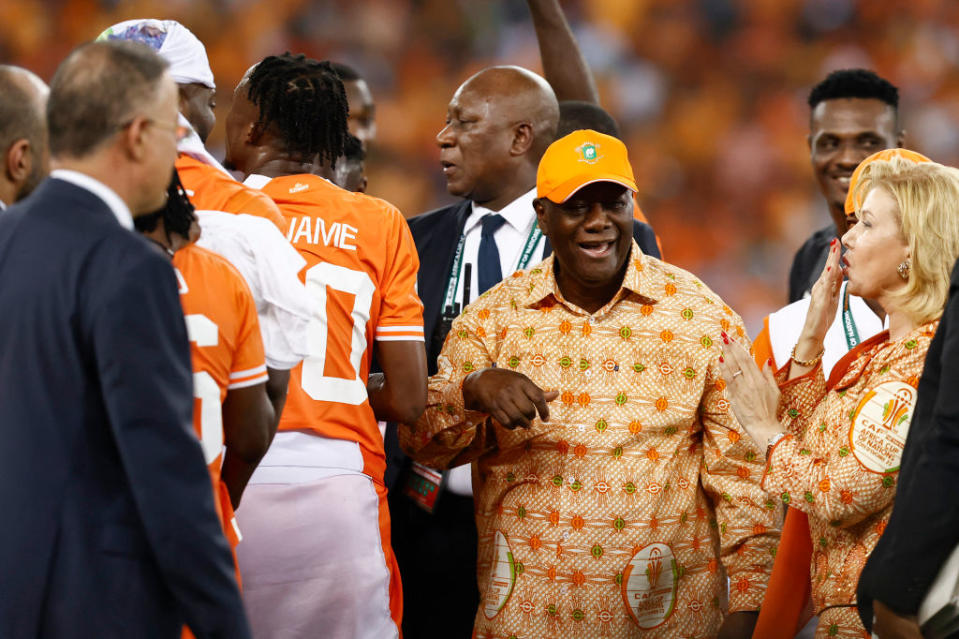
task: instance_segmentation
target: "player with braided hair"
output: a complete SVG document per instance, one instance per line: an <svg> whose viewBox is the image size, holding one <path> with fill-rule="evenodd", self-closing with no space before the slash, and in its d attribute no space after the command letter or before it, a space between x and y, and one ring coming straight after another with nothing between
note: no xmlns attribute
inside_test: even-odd
<svg viewBox="0 0 959 639"><path fill-rule="evenodd" d="M227 162L248 177L245 184L260 189L274 200L288 223L287 237L308 263L303 275L315 312L310 331L311 355L292 371L288 398L274 442L252 478L238 519L245 537L237 553L244 580L244 598L256 637L313 636L380 639L399 636L403 594L390 542L390 525L384 480L385 456L377 420L412 423L425 408L426 370L421 304L415 292L418 258L406 221L396 208L382 200L350 192L313 173L317 162L331 169L343 154L347 134L347 104L342 82L330 64L287 53L269 57L250 69L237 87L227 122ZM369 374L374 349L383 373Z"/></svg>

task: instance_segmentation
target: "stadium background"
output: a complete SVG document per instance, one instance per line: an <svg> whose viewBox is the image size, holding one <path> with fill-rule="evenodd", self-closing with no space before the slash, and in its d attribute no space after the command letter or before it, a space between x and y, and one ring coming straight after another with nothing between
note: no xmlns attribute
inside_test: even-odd
<svg viewBox="0 0 959 639"><path fill-rule="evenodd" d="M764 315L785 303L787 274L794 251L813 230L829 223L828 213L813 181L805 139L808 129L807 90L832 69L858 66L872 68L898 85L909 146L945 164L959 165L959 2L930 0L566 0L562 3L599 85L603 104L623 125L645 212L662 239L665 255L671 261L698 274L744 317L754 337ZM446 104L457 86L471 73L490 64L509 62L539 70L538 49L525 1L509 0L1 0L0 5L0 61L28 67L47 80L70 49L115 22L136 17L176 18L192 29L207 46L218 87L218 123L210 141L211 150L222 155L223 123L234 85L249 65L266 55L286 50L347 62L366 75L377 103L377 137L367 162L371 193L390 200L409 216L448 202L434 138L444 121Z"/></svg>

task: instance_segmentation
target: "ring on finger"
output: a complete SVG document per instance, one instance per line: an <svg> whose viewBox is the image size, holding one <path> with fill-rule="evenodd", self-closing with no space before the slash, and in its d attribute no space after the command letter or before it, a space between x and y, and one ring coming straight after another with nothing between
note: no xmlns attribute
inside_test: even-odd
<svg viewBox="0 0 959 639"><path fill-rule="evenodd" d="M740 369L738 370L737 370L732 374L732 378L734 378L738 376L743 375L743 371Z"/></svg>

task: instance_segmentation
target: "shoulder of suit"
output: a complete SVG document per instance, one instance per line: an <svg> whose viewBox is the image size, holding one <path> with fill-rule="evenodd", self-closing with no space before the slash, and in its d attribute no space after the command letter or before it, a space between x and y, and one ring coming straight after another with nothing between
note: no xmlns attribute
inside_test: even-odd
<svg viewBox="0 0 959 639"><path fill-rule="evenodd" d="M407 219L411 229L423 229L434 225L441 221L445 222L449 220L446 216L455 214L464 204L468 204L468 200L464 200L459 202L423 213Z"/></svg>

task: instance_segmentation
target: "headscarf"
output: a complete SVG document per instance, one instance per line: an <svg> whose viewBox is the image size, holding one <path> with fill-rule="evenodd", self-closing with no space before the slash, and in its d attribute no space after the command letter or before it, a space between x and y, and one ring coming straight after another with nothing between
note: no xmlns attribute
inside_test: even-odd
<svg viewBox="0 0 959 639"><path fill-rule="evenodd" d="M199 83L211 89L215 89L214 79L205 48L198 38L186 27L173 20L137 19L122 22L108 28L98 36L97 40L123 40L140 42L149 46L160 54L169 63L171 76L179 84Z"/></svg>

